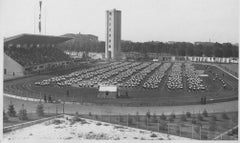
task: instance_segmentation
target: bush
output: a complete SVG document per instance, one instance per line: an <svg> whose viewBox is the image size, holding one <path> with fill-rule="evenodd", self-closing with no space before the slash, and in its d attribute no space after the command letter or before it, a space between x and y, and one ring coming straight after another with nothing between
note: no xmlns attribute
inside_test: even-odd
<svg viewBox="0 0 240 143"><path fill-rule="evenodd" d="M90 111L88 115L91 116L92 116L92 113Z"/></svg>
<svg viewBox="0 0 240 143"><path fill-rule="evenodd" d="M217 119L218 118L214 115L212 115L211 120L212 121L216 121Z"/></svg>
<svg viewBox="0 0 240 143"><path fill-rule="evenodd" d="M206 109L204 109L203 113L202 113L204 117L208 117L208 111L207 113Z"/></svg>
<svg viewBox="0 0 240 143"><path fill-rule="evenodd" d="M160 117L160 119L165 120L166 120L166 117L163 112Z"/></svg>
<svg viewBox="0 0 240 143"><path fill-rule="evenodd" d="M18 116L20 120L27 120L28 119L27 114L27 113L26 109L23 109L19 110L19 115Z"/></svg>
<svg viewBox="0 0 240 143"><path fill-rule="evenodd" d="M8 121L8 118L5 112L5 110L3 110L3 121Z"/></svg>
<svg viewBox="0 0 240 143"><path fill-rule="evenodd" d="M180 128L181 127L177 126L175 128L176 133L179 135L180 133Z"/></svg>
<svg viewBox="0 0 240 143"><path fill-rule="evenodd" d="M199 121L203 121L203 118L201 114L198 114L197 118Z"/></svg>
<svg viewBox="0 0 240 143"><path fill-rule="evenodd" d="M160 122L159 126L159 130L161 130L166 131L167 129L167 123L165 122Z"/></svg>
<svg viewBox="0 0 240 143"><path fill-rule="evenodd" d="M197 133L201 132L200 131L200 127L194 127L194 131Z"/></svg>
<svg viewBox="0 0 240 143"><path fill-rule="evenodd" d="M8 108L8 112L7 112L10 117L16 117L16 112L13 104L10 104Z"/></svg>
<svg viewBox="0 0 240 143"><path fill-rule="evenodd" d="M75 112L75 116L79 116L79 113L77 112Z"/></svg>
<svg viewBox="0 0 240 143"><path fill-rule="evenodd" d="M133 122L133 121L132 117L128 115L128 123L130 126Z"/></svg>
<svg viewBox="0 0 240 143"><path fill-rule="evenodd" d="M190 112L186 112L187 119L188 118L190 118L191 117L191 113Z"/></svg>
<svg viewBox="0 0 240 143"><path fill-rule="evenodd" d="M139 113L137 112L135 117L135 121L138 122L139 120Z"/></svg>
<svg viewBox="0 0 240 143"><path fill-rule="evenodd" d="M206 135L202 135L201 138L203 140L207 140L208 138L208 136Z"/></svg>
<svg viewBox="0 0 240 143"><path fill-rule="evenodd" d="M214 121L210 121L209 124L209 130L211 131L215 131L217 129L216 122Z"/></svg>
<svg viewBox="0 0 240 143"><path fill-rule="evenodd" d="M157 137L157 135L153 133L153 134L150 135L150 137Z"/></svg>
<svg viewBox="0 0 240 143"><path fill-rule="evenodd" d="M175 119L176 117L175 113L173 111L170 116L171 118Z"/></svg>
<svg viewBox="0 0 240 143"><path fill-rule="evenodd" d="M151 122L155 123L159 122L158 121L156 114L154 113L152 117L152 118Z"/></svg>
<svg viewBox="0 0 240 143"><path fill-rule="evenodd" d="M171 122L175 121L174 120L173 116L169 116L168 120Z"/></svg>
<svg viewBox="0 0 240 143"><path fill-rule="evenodd" d="M183 121L187 121L186 117L183 113L183 115L181 115L180 120Z"/></svg>
<svg viewBox="0 0 240 143"><path fill-rule="evenodd" d="M222 119L229 119L228 115L224 112L224 113L221 114Z"/></svg>
<svg viewBox="0 0 240 143"><path fill-rule="evenodd" d="M119 116L120 118L120 122L124 122L123 116Z"/></svg>
<svg viewBox="0 0 240 143"><path fill-rule="evenodd" d="M146 114L146 116L148 119L151 118L151 115L149 110Z"/></svg>
<svg viewBox="0 0 240 143"><path fill-rule="evenodd" d="M37 107L36 112L39 117L45 116L44 115L44 109L43 104L38 104Z"/></svg>
<svg viewBox="0 0 240 143"><path fill-rule="evenodd" d="M196 118L194 118L191 120L192 124L197 124Z"/></svg>
<svg viewBox="0 0 240 143"><path fill-rule="evenodd" d="M54 119L52 123L56 125L62 124L60 123L62 122L58 119L55 119L55 121Z"/></svg>

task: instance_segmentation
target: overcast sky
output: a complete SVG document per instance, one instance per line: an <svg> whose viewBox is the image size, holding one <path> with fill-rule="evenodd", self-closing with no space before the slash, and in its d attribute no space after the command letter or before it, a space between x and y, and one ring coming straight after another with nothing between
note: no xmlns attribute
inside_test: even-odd
<svg viewBox="0 0 240 143"><path fill-rule="evenodd" d="M116 8L122 11L122 40L142 41L184 41L188 42L201 41L209 41L210 38L212 42L229 42L236 43L238 40L238 26L239 22L238 17L238 0L43 0L43 12L47 12L43 16L46 20L46 34L53 35L61 35L67 33L76 33L93 34L99 37L99 40L105 40L105 10ZM1 1L4 30L4 37L7 37L23 33L34 33L34 18L37 19L38 4L38 0L0 0ZM45 24L43 21L43 28Z"/></svg>

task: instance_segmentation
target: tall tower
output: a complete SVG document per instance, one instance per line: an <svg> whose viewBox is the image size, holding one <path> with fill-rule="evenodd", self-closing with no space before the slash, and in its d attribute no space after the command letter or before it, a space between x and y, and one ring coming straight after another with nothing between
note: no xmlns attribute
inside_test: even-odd
<svg viewBox="0 0 240 143"><path fill-rule="evenodd" d="M106 33L105 50L105 58L108 59L119 59L121 55L121 11L119 10L114 9L112 10L107 10L106 13Z"/></svg>

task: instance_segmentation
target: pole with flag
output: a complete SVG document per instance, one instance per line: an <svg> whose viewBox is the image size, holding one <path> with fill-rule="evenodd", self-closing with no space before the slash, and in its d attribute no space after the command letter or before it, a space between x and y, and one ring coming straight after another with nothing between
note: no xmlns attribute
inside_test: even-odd
<svg viewBox="0 0 240 143"><path fill-rule="evenodd" d="M39 1L40 12L39 13L39 34L41 34L41 13L42 5L42 1Z"/></svg>

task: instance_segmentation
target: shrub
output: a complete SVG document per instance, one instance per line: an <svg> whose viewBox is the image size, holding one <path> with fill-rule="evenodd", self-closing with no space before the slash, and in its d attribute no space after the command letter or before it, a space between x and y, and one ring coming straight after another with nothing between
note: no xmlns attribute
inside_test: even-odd
<svg viewBox="0 0 240 143"><path fill-rule="evenodd" d="M153 133L153 134L150 135L150 137L157 137L157 135Z"/></svg>
<svg viewBox="0 0 240 143"><path fill-rule="evenodd" d="M148 125L149 121L149 118L146 117L145 120L145 125Z"/></svg>
<svg viewBox="0 0 240 143"><path fill-rule="evenodd" d="M214 121L210 121L209 124L209 130L211 131L215 131L217 129L216 122Z"/></svg>
<svg viewBox="0 0 240 143"><path fill-rule="evenodd" d="M202 135L201 138L203 140L207 140L208 138L208 136L206 135Z"/></svg>
<svg viewBox="0 0 240 143"><path fill-rule="evenodd" d="M38 104L37 107L36 112L39 117L45 116L44 115L44 109L43 104Z"/></svg>
<svg viewBox="0 0 240 143"><path fill-rule="evenodd" d="M190 118L191 117L191 113L190 112L186 112L187 119L188 118Z"/></svg>
<svg viewBox="0 0 240 143"><path fill-rule="evenodd" d="M169 116L168 120L171 122L175 121L174 120L173 116Z"/></svg>
<svg viewBox="0 0 240 143"><path fill-rule="evenodd" d="M163 112L160 117L160 119L165 120L166 120L166 117Z"/></svg>
<svg viewBox="0 0 240 143"><path fill-rule="evenodd" d="M185 114L183 114L182 116L181 114L180 120L183 121L187 121Z"/></svg>
<svg viewBox="0 0 240 143"><path fill-rule="evenodd" d="M214 115L211 116L211 121L216 121L217 119L218 118Z"/></svg>
<svg viewBox="0 0 240 143"><path fill-rule="evenodd" d="M128 115L128 123L130 126L133 122L132 117Z"/></svg>
<svg viewBox="0 0 240 143"><path fill-rule="evenodd" d="M75 116L78 116L79 115L78 112L75 112Z"/></svg>
<svg viewBox="0 0 240 143"><path fill-rule="evenodd" d="M77 121L81 121L81 118L80 120L78 112L76 112L74 118L73 116L72 121L77 122Z"/></svg>
<svg viewBox="0 0 240 143"><path fill-rule="evenodd" d="M146 114L146 116L148 119L151 118L151 115L149 110Z"/></svg>
<svg viewBox="0 0 240 143"><path fill-rule="evenodd" d="M8 118L5 112L5 110L3 110L3 121L8 121Z"/></svg>
<svg viewBox="0 0 240 143"><path fill-rule="evenodd" d="M180 134L180 128L181 127L177 126L175 128L176 133L179 134Z"/></svg>
<svg viewBox="0 0 240 143"><path fill-rule="evenodd" d="M191 124L197 124L196 118L192 118L191 122L193 123Z"/></svg>
<svg viewBox="0 0 240 143"><path fill-rule="evenodd" d="M72 119L72 121L77 122L82 120L78 117L80 116L74 116Z"/></svg>
<svg viewBox="0 0 240 143"><path fill-rule="evenodd" d="M92 116L92 113L90 111L88 115L91 116Z"/></svg>
<svg viewBox="0 0 240 143"><path fill-rule="evenodd" d="M19 110L19 115L18 116L20 120L27 120L28 119L27 114L27 113L26 109L23 109Z"/></svg>
<svg viewBox="0 0 240 143"><path fill-rule="evenodd" d="M170 116L171 118L175 119L176 117L175 113L173 111Z"/></svg>
<svg viewBox="0 0 240 143"><path fill-rule="evenodd" d="M224 113L221 114L222 119L229 119L228 115L224 112Z"/></svg>
<svg viewBox="0 0 240 143"><path fill-rule="evenodd" d="M197 118L199 121L203 121L203 118L201 114L198 114Z"/></svg>
<svg viewBox="0 0 240 143"><path fill-rule="evenodd" d="M139 115L137 111L135 118L135 121L138 122L139 120Z"/></svg>
<svg viewBox="0 0 240 143"><path fill-rule="evenodd" d="M52 123L56 125L62 124L60 123L62 122L58 119L55 119L55 121L54 119Z"/></svg>
<svg viewBox="0 0 240 143"><path fill-rule="evenodd" d="M163 131L167 130L167 123L165 122L160 122L159 126L159 130L163 130Z"/></svg>
<svg viewBox="0 0 240 143"><path fill-rule="evenodd" d="M118 116L120 117L120 122L124 122L124 120L122 116Z"/></svg>
<svg viewBox="0 0 240 143"><path fill-rule="evenodd" d="M7 112L10 117L16 117L16 112L13 104L10 104L8 108L8 112Z"/></svg>
<svg viewBox="0 0 240 143"><path fill-rule="evenodd" d="M204 117L208 117L208 113L206 109L204 109L203 113L202 113Z"/></svg>
<svg viewBox="0 0 240 143"><path fill-rule="evenodd" d="M238 128L234 128L236 129L232 129L232 134L235 135L233 134L238 135Z"/></svg>
<svg viewBox="0 0 240 143"><path fill-rule="evenodd" d="M200 131L200 127L194 127L194 131L197 133L201 132Z"/></svg>
<svg viewBox="0 0 240 143"><path fill-rule="evenodd" d="M158 119L157 121L157 117L155 113L154 113L152 117L152 121L153 123L157 123Z"/></svg>

